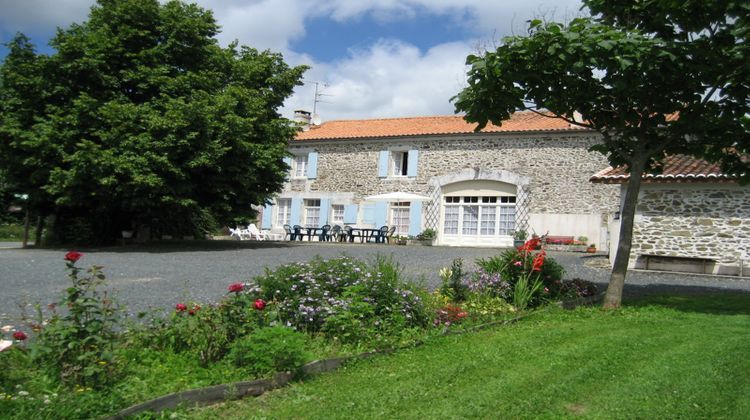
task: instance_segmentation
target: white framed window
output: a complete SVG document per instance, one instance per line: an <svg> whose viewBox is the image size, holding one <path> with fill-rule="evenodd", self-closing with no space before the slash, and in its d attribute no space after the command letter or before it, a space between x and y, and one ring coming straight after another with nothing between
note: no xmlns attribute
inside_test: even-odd
<svg viewBox="0 0 750 420"><path fill-rule="evenodd" d="M391 203L390 208L390 225L396 227L394 234L397 235L408 235L410 220L410 202L402 202L400 203Z"/></svg>
<svg viewBox="0 0 750 420"><path fill-rule="evenodd" d="M340 204L333 204L331 207L331 214L329 219L331 225L344 225L344 205Z"/></svg>
<svg viewBox="0 0 750 420"><path fill-rule="evenodd" d="M408 151L392 151L391 154L391 159L392 165L391 176L407 176L408 172Z"/></svg>
<svg viewBox="0 0 750 420"><path fill-rule="evenodd" d="M451 196L444 198L443 233L447 235L484 236L510 236L515 229L515 216L516 196L501 196L497 197L487 196Z"/></svg>
<svg viewBox="0 0 750 420"><path fill-rule="evenodd" d="M303 154L299 155L295 155L292 161L292 167L291 169L293 178L306 178L307 176L308 158L308 154Z"/></svg>
<svg viewBox="0 0 750 420"><path fill-rule="evenodd" d="M304 218L305 222L305 226L310 227L320 227L320 199L307 199L304 201L305 205L305 213Z"/></svg>
<svg viewBox="0 0 750 420"><path fill-rule="evenodd" d="M453 235L458 234L460 207L456 205L445 205L444 229L443 230L444 234Z"/></svg>
<svg viewBox="0 0 750 420"><path fill-rule="evenodd" d="M277 225L282 225L290 223L291 215L291 199L286 198L284 199L277 199Z"/></svg>

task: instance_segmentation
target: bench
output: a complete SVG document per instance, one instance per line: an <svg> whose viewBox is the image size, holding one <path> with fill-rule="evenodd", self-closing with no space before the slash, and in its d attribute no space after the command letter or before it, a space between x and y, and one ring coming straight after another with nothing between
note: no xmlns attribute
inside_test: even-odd
<svg viewBox="0 0 750 420"><path fill-rule="evenodd" d="M545 244L564 245L569 245L574 243L575 238L572 236L555 236L547 235L545 238Z"/></svg>
<svg viewBox="0 0 750 420"><path fill-rule="evenodd" d="M645 263L644 269L649 270L675 271L680 272L689 272L705 274L712 274L714 265L718 262L716 258L708 257L699 257L677 256L653 254L640 254L639 256ZM710 264L710 271L705 271Z"/></svg>

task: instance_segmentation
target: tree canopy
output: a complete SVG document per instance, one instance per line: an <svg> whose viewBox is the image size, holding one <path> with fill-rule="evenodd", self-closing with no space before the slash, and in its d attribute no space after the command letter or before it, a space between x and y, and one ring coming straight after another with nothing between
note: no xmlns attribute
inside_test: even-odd
<svg viewBox="0 0 750 420"><path fill-rule="evenodd" d="M593 16L574 19L566 24L536 20L530 22L528 35L505 38L496 50L468 57L468 86L454 98L456 110L465 112L467 121L477 122L479 130L490 121L498 125L518 109L548 112L571 123L598 131L603 141L593 148L605 154L613 166L626 166L631 174L622 209L620 241L604 306L619 307L630 253L635 206L643 171L659 171L659 163L669 154L684 153L721 163L724 170L749 181L748 160L750 123L748 39L750 35L750 6L746 2L713 0L707 1L689 0L678 5L666 0L643 1L629 0L583 0Z"/></svg>
<svg viewBox="0 0 750 420"><path fill-rule="evenodd" d="M250 206L264 203L273 193L281 189L288 169L282 160L297 129L277 111L300 82L306 66L288 67L280 54L232 44L222 49L215 38L219 29L210 11L175 0L162 4L155 0L101 0L91 9L88 21L59 31L50 44L57 50L52 56L37 55L25 36L19 34L9 45L10 51L0 71L0 168L7 171L10 185L28 196L36 212L55 215L55 232L60 240L115 238L121 230L146 225L162 233L186 233L209 220L226 221L255 214Z"/></svg>

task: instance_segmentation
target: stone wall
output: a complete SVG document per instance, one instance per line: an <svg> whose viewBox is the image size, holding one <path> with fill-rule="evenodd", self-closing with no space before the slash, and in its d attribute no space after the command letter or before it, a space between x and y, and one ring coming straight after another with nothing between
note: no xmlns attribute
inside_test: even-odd
<svg viewBox="0 0 750 420"><path fill-rule="evenodd" d="M644 184L639 198L631 254L631 261L644 254L704 258L714 258L722 265L737 265L740 260L747 261L750 254L750 187L742 187L731 184L668 184L662 185ZM722 267L717 267L716 272L720 272Z"/></svg>
<svg viewBox="0 0 750 420"><path fill-rule="evenodd" d="M546 134L486 134L408 138L349 140L339 140L324 142L301 142L291 145L290 152L318 151L317 180L292 180L286 185L285 192L321 192L354 191L354 201L360 201L363 197L397 190L425 194L431 178L468 169L505 170L531 179L528 189L530 196L529 212L536 213L591 214L607 214L616 211L619 200L619 187L612 185L593 184L588 180L591 175L608 166L606 159L598 152L588 152L588 148L598 141L598 135L590 133L550 133ZM378 160L380 151L391 149L419 149L418 171L416 178L378 178Z"/></svg>

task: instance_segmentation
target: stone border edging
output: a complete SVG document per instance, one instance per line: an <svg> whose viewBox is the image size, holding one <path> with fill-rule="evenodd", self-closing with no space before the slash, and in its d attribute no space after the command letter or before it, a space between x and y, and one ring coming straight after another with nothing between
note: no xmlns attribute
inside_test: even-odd
<svg viewBox="0 0 750 420"><path fill-rule="evenodd" d="M182 404L188 403L192 407L211 405L228 400L239 399L249 396L259 396L268 391L287 385L295 376L289 372L280 372L270 379L263 379L252 381L244 381L227 384L216 385L202 388L177 392L135 405L122 410L116 414L106 418L110 420L118 420L150 410L156 412L168 409L178 408ZM376 350L351 356L313 361L301 367L301 372L305 375L319 374L334 371L349 361L369 358L381 354L388 354L400 349L423 345L424 341L418 341L412 345L391 349ZM510 319L494 321L459 330L453 330L446 328L440 336L457 335L479 331L495 326L514 324L530 315L524 314ZM558 306L564 309L572 309L578 306L594 304L603 299L604 292L590 297L558 302Z"/></svg>

